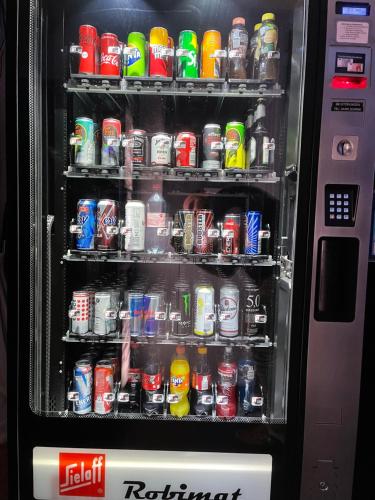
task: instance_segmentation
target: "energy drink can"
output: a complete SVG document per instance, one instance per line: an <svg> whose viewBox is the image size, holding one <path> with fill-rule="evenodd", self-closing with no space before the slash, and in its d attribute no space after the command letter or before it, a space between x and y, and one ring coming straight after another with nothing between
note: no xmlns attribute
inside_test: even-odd
<svg viewBox="0 0 375 500"><path fill-rule="evenodd" d="M244 233L245 237L244 248L244 254L259 254L259 232L262 226L262 216L261 212L255 211L247 211L244 216Z"/></svg>
<svg viewBox="0 0 375 500"><path fill-rule="evenodd" d="M102 127L102 140L101 161L102 165L111 166L118 166L120 163L120 150L121 128L121 121L113 118L107 118L103 120Z"/></svg>
<svg viewBox="0 0 375 500"><path fill-rule="evenodd" d="M220 148L222 147L221 136L221 128L219 124L205 124L203 131L203 153L204 159L202 163L202 168L220 168L221 162L221 152Z"/></svg>
<svg viewBox="0 0 375 500"><path fill-rule="evenodd" d="M77 234L76 243L77 249L82 250L92 250L95 248L96 220L97 204L96 200L90 199L82 199L78 201L77 208L77 224L81 226L82 228L81 234Z"/></svg>
<svg viewBox="0 0 375 500"><path fill-rule="evenodd" d="M201 337L208 337L214 335L214 288L210 285L203 284L205 285L196 285L194 293L194 334Z"/></svg>
<svg viewBox="0 0 375 500"><path fill-rule="evenodd" d="M212 253L213 247L213 240L209 237L208 232L213 226L213 219L214 215L212 210L205 209L201 209L196 211L195 217L194 240L194 253L201 254L208 254Z"/></svg>
<svg viewBox="0 0 375 500"><path fill-rule="evenodd" d="M73 372L73 390L79 394L78 398L79 399L73 402L73 412L77 414L86 414L92 412L92 400L93 378L93 369L91 360L87 359L81 359L75 363L75 366Z"/></svg>
<svg viewBox="0 0 375 500"><path fill-rule="evenodd" d="M180 210L175 214L174 221L174 227L178 232L180 231L183 233L176 234L173 241L175 249L177 253L193 253L194 245L194 217L195 213L194 210Z"/></svg>
<svg viewBox="0 0 375 500"><path fill-rule="evenodd" d="M94 123L92 119L87 117L79 117L75 119L75 128L74 135L80 139L81 144L74 146L74 163L81 165L90 165L94 164L95 160L95 148L94 131Z"/></svg>
<svg viewBox="0 0 375 500"><path fill-rule="evenodd" d="M119 205L117 201L104 199L98 202L97 209L97 235L96 242L98 250L115 250L117 247L117 235L110 232L110 227L117 227L118 223L118 219Z"/></svg>
<svg viewBox="0 0 375 500"><path fill-rule="evenodd" d="M171 322L171 331L172 335L181 337L191 335L192 331L192 318L191 295L190 287L187 283L177 282L172 293L172 304L173 312L175 311L180 314L179 318Z"/></svg>
<svg viewBox="0 0 375 500"><path fill-rule="evenodd" d="M159 310L159 307L161 303L161 293L145 293L143 300L143 311L144 323L143 327L144 335L148 337L155 337L158 332L158 326L155 313Z"/></svg>
<svg viewBox="0 0 375 500"><path fill-rule="evenodd" d="M245 169L246 152L245 151L245 125L241 122L230 122L226 124L225 135L226 142L225 147L225 168Z"/></svg>
<svg viewBox="0 0 375 500"><path fill-rule="evenodd" d="M106 312L112 308L112 304L111 293L107 291L103 292L95 292L95 304L94 327L94 334L99 335L106 335L111 333L111 320L106 317Z"/></svg>
<svg viewBox="0 0 375 500"><path fill-rule="evenodd" d="M144 299L143 297L143 293L135 292L129 292L128 297L128 304L130 315L130 332L131 336L137 337L142 335L143 311L143 303Z"/></svg>

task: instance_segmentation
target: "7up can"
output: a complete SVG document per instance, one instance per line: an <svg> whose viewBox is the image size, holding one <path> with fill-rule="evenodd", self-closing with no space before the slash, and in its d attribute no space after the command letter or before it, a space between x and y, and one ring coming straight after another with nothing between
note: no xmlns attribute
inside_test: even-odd
<svg viewBox="0 0 375 500"><path fill-rule="evenodd" d="M241 122L230 122L226 124L225 135L225 168L228 169L232 168L239 169L245 169L245 161L246 157L245 146L245 125Z"/></svg>
<svg viewBox="0 0 375 500"><path fill-rule="evenodd" d="M195 32L190 30L185 30L180 32L179 37L179 47L181 55L178 58L178 76L184 78L198 78L198 45L197 36Z"/></svg>

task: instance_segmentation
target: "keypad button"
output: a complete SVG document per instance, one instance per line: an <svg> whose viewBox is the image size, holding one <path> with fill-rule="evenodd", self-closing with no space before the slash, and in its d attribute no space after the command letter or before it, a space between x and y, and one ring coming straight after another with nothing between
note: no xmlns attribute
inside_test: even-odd
<svg viewBox="0 0 375 500"><path fill-rule="evenodd" d="M335 208L334 207L330 207L330 212L333 213L335 212Z"/></svg>
<svg viewBox="0 0 375 500"><path fill-rule="evenodd" d="M349 212L349 208L345 208L343 209L344 213L348 213Z"/></svg>
<svg viewBox="0 0 375 500"><path fill-rule="evenodd" d="M337 193L336 197L338 198L336 199L341 199L342 198L342 194L341 193Z"/></svg>
<svg viewBox="0 0 375 500"><path fill-rule="evenodd" d="M330 192L329 198L331 199L335 198L335 194L331 193Z"/></svg>
<svg viewBox="0 0 375 500"><path fill-rule="evenodd" d="M336 209L337 213L341 213L342 212L342 208L339 207Z"/></svg>
<svg viewBox="0 0 375 500"><path fill-rule="evenodd" d="M334 214L330 214L330 218L331 220L335 219L335 215Z"/></svg>
<svg viewBox="0 0 375 500"><path fill-rule="evenodd" d="M349 194L345 193L344 193L343 197L344 199L348 199L349 198Z"/></svg>
<svg viewBox="0 0 375 500"><path fill-rule="evenodd" d="M337 206L341 206L342 205L342 201L337 201Z"/></svg>
<svg viewBox="0 0 375 500"><path fill-rule="evenodd" d="M334 201L330 201L330 206L334 206L335 204L335 202Z"/></svg>
<svg viewBox="0 0 375 500"><path fill-rule="evenodd" d="M339 214L336 216L337 220L341 220L342 219L342 215Z"/></svg>
<svg viewBox="0 0 375 500"><path fill-rule="evenodd" d="M345 201L343 202L344 206L349 206L349 201Z"/></svg>
<svg viewBox="0 0 375 500"><path fill-rule="evenodd" d="M349 215L344 215L344 219L347 220L349 220Z"/></svg>

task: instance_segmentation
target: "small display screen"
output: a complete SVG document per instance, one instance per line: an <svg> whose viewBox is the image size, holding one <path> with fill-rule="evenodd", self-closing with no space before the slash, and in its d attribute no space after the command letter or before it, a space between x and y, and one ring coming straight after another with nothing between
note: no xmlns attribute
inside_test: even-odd
<svg viewBox="0 0 375 500"><path fill-rule="evenodd" d="M354 3L340 2L336 2L336 14L339 14L349 16L369 16L370 12L370 5L367 3Z"/></svg>

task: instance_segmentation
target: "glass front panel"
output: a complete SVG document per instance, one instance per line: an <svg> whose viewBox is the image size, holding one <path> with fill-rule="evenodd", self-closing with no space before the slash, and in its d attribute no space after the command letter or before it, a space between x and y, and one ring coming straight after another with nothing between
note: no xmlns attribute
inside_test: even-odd
<svg viewBox="0 0 375 500"><path fill-rule="evenodd" d="M41 78L40 110L36 106L31 116L32 133L39 137L32 163L35 197L31 200L36 226L33 243L34 287L32 349L31 406L35 412L74 418L88 417L178 419L280 423L286 421L294 226L297 193L305 23L305 6L303 1L228 1L154 2L122 0L75 2L67 0L59 3L45 1L42 11L42 57L33 59L32 82Z"/></svg>

